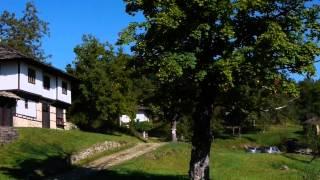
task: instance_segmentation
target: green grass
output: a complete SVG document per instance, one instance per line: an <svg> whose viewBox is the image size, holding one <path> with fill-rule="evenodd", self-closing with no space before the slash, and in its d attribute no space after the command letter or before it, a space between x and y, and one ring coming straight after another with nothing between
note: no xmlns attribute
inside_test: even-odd
<svg viewBox="0 0 320 180"><path fill-rule="evenodd" d="M287 126L274 126L270 127L270 129L264 133L249 134L245 134L243 137L255 142L258 144L267 145L275 145L281 143L282 139L297 138L297 139L301 138L300 135L301 130L302 132L302 127L297 125L289 125Z"/></svg>
<svg viewBox="0 0 320 180"><path fill-rule="evenodd" d="M284 138L300 138L298 133L302 128L298 126L280 127L272 127L267 133L249 134L243 135L242 138L220 139L216 139L212 147L210 171L210 175L212 179L233 180L269 180L267 179L277 180L313 179L317 179L316 175L320 170L320 160L310 161L313 157L294 154L249 154L244 151L243 146L251 144L270 145L279 144ZM115 167L108 171L99 172L92 178L99 179L149 179L187 179L187 174L191 148L190 144L184 143L178 143L174 144L169 144L153 152ZM289 166L289 170L280 170L283 165Z"/></svg>
<svg viewBox="0 0 320 180"><path fill-rule="evenodd" d="M50 175L56 173L56 171L62 171L71 167L67 161L70 154L80 151L97 143L105 141L119 141L131 143L139 142L139 140L133 137L121 134L117 134L109 135L84 132L76 130L67 131L33 128L18 128L19 136L18 140L10 144L0 147L0 179L18 179L33 178Z"/></svg>

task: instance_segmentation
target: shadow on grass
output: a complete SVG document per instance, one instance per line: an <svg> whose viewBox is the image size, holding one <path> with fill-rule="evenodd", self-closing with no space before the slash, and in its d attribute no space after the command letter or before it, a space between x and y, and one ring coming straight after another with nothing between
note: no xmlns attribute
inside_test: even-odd
<svg viewBox="0 0 320 180"><path fill-rule="evenodd" d="M251 137L245 136L243 136L241 137L255 143L257 142L257 140Z"/></svg>
<svg viewBox="0 0 320 180"><path fill-rule="evenodd" d="M221 140L233 139L238 138L238 136L234 136L230 133L231 134L225 133L219 133L221 134L217 134L213 137L216 139L223 139Z"/></svg>
<svg viewBox="0 0 320 180"><path fill-rule="evenodd" d="M304 163L307 163L305 164L310 163L311 159L312 161L312 156L310 160L306 160L300 159L294 156L294 154L284 154L286 153L283 154L281 155L287 158L292 160L297 161Z"/></svg>
<svg viewBox="0 0 320 180"><path fill-rule="evenodd" d="M24 150L24 152L20 153L12 151L7 156L15 157L10 161L14 160L15 164L8 166L0 166L0 174L6 175L10 179L42 179L49 176L56 174L58 172L62 172L71 169L72 167L70 164L70 155L64 152L61 148L54 144L48 144L45 146L41 146L31 145L27 143L22 143L19 148L20 149Z"/></svg>
<svg viewBox="0 0 320 180"><path fill-rule="evenodd" d="M93 179L97 180L101 179L101 180L105 179L112 180L150 180L148 179L157 180L187 180L189 176L185 175L168 175L154 174L138 171L128 171L102 170L98 170L94 168L91 168L79 167L74 169L63 174L61 174L54 176L48 177L45 179L52 180L82 180Z"/></svg>
<svg viewBox="0 0 320 180"><path fill-rule="evenodd" d="M102 171L96 172L89 176L82 179L95 179L99 180L99 179L118 180L118 179L125 180L187 180L188 178L188 176L184 175L169 175L151 174L139 171L131 171L121 172L110 170L106 170Z"/></svg>
<svg viewBox="0 0 320 180"><path fill-rule="evenodd" d="M64 158L57 156L53 157L49 157L49 158L45 160L31 159L26 160L21 163L20 163L18 167L8 168L10 167L0 167L0 173L6 175L11 179L42 179L46 177L51 176L57 173L58 172L62 172L72 168L72 167L68 162L67 158Z"/></svg>
<svg viewBox="0 0 320 180"><path fill-rule="evenodd" d="M299 131L295 131L294 134L296 134L300 136L304 136L305 134L306 133L302 130L297 130Z"/></svg>
<svg viewBox="0 0 320 180"><path fill-rule="evenodd" d="M8 154L9 155L16 158L13 158L16 163L10 166L0 166L0 173L9 179L57 179L61 180L66 179L68 180L73 179L125 179L131 180L137 179L142 180L146 179L165 180L174 180L187 179L187 176L164 175L152 174L148 174L143 172L133 171L126 171L125 173L116 171L106 170L99 170L88 168L79 167L71 165L70 160L70 155L66 153L59 147L54 144L49 144L45 146L41 146L31 145L27 143L22 143L19 148L25 150L24 153L20 153L13 151Z"/></svg>

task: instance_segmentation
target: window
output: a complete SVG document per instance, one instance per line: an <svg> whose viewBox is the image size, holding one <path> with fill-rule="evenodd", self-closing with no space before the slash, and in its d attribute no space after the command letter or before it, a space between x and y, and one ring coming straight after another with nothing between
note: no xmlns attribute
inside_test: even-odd
<svg viewBox="0 0 320 180"><path fill-rule="evenodd" d="M28 109L28 101L29 100L25 99L25 109Z"/></svg>
<svg viewBox="0 0 320 180"><path fill-rule="evenodd" d="M67 91L68 87L67 89L67 83L63 81L62 82L62 94L63 94L67 95Z"/></svg>
<svg viewBox="0 0 320 180"><path fill-rule="evenodd" d="M35 84L36 73L34 69L28 68L28 82L32 84Z"/></svg>
<svg viewBox="0 0 320 180"><path fill-rule="evenodd" d="M64 124L64 120L63 109L59 108L56 108L56 123L57 127L62 127L63 129Z"/></svg>
<svg viewBox="0 0 320 180"><path fill-rule="evenodd" d="M43 77L43 85L44 89L49 90L50 88L50 77L45 75Z"/></svg>

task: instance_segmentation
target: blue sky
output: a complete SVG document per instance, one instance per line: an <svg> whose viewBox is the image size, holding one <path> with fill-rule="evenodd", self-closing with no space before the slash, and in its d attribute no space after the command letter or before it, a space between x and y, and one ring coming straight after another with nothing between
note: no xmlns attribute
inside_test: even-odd
<svg viewBox="0 0 320 180"><path fill-rule="evenodd" d="M119 32L127 26L131 22L144 20L142 16L132 17L125 13L125 5L122 0L33 0L39 12L39 15L42 20L49 22L50 33L50 37L43 39L43 47L47 55L52 55L52 58L48 60L55 66L59 68L64 69L67 64L72 63L75 57L73 50L75 46L81 43L81 38L83 34L91 34L103 41L108 41L111 43L115 43L118 37ZM0 0L0 14L4 9L15 13L20 16L25 7L25 5L28 0ZM294 79L299 80L303 80L302 76L293 75ZM318 79L320 74L317 69L317 75L315 78ZM320 65L319 63L315 66L320 70Z"/></svg>
<svg viewBox="0 0 320 180"><path fill-rule="evenodd" d="M127 26L130 22L143 20L142 16L133 17L125 13L125 5L122 0L33 0L39 12L39 15L42 20L49 21L50 37L43 39L43 47L46 53L52 55L52 58L48 60L55 66L59 68L64 69L66 65L70 63L74 60L75 56L72 49L77 45L81 43L81 38L83 34L91 34L97 37L102 41L108 41L111 43L115 43L119 32ZM5 10L15 13L20 16L25 7L25 5L28 0L0 0L0 14Z"/></svg>

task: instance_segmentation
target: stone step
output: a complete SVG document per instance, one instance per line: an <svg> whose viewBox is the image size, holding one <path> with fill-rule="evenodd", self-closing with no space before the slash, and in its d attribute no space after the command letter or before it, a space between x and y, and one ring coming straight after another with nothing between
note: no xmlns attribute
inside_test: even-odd
<svg viewBox="0 0 320 180"><path fill-rule="evenodd" d="M16 129L12 127L6 127L0 126L0 145L2 145L10 143L18 138L18 133Z"/></svg>

